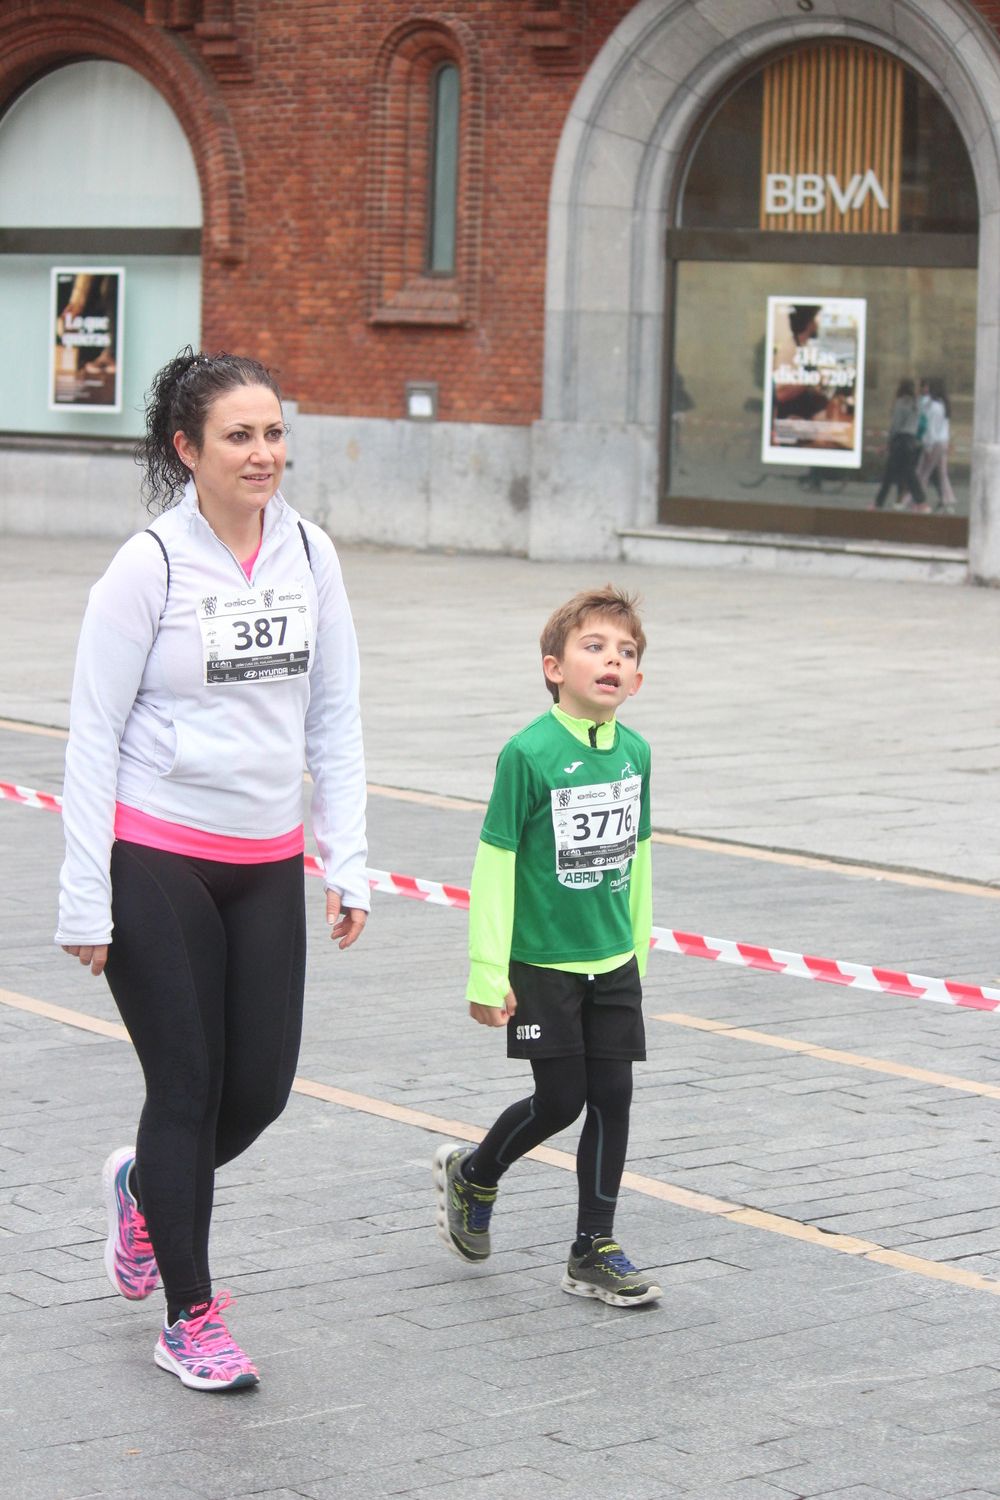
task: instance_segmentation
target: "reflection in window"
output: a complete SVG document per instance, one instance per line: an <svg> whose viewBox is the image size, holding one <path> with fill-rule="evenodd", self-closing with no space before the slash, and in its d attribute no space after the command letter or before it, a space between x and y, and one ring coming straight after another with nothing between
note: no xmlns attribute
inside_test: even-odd
<svg viewBox="0 0 1000 1500"><path fill-rule="evenodd" d="M460 88L458 67L451 63L445 63L434 72L431 85L432 93L427 269L431 273L454 275L455 269L458 169L458 139Z"/></svg>
<svg viewBox="0 0 1000 1500"><path fill-rule="evenodd" d="M894 399L901 380L943 384L950 407L950 472L961 516L968 516L977 292L977 272L970 268L894 267L703 261L678 264L671 421L669 494L692 499L865 510L873 503L882 471ZM868 335L861 468L856 469L812 467L804 455L801 467L766 463L762 458L767 309L769 295L810 302L825 297L864 298L867 304ZM929 494L932 507L938 503L937 493Z"/></svg>

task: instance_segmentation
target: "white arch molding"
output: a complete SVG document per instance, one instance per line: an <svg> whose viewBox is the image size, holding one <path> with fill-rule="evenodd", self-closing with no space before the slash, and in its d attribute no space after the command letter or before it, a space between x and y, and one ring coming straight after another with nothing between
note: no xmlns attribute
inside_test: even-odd
<svg viewBox="0 0 1000 1500"><path fill-rule="evenodd" d="M707 107L748 62L792 41L852 39L885 49L928 80L950 111L970 153L979 197L979 272L970 530L970 573L981 581L1000 583L1000 126L1000 41L967 0L816 0L807 14L792 0L641 0L610 36L581 84L564 126L555 164L549 204L543 419L534 427L530 554L537 556L620 556L619 528L655 522L664 325L664 245L668 208L691 132Z"/></svg>

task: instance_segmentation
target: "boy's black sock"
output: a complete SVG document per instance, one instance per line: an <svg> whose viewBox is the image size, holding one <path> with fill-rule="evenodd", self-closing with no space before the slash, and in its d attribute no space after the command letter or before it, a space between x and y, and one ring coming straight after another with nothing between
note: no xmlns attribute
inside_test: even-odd
<svg viewBox="0 0 1000 1500"><path fill-rule="evenodd" d="M126 1184L127 1189L131 1194L140 1212L142 1208L140 1192L135 1162L134 1159L127 1175Z"/></svg>
<svg viewBox="0 0 1000 1500"><path fill-rule="evenodd" d="M576 1238L571 1248L573 1255L578 1258L588 1255L592 1250L594 1240L598 1238L613 1238L613 1229L609 1227L591 1231L584 1231L578 1230Z"/></svg>
<svg viewBox="0 0 1000 1500"><path fill-rule="evenodd" d="M475 1151L460 1162L459 1168L460 1174L466 1182L481 1187L492 1188L498 1185L501 1173L491 1172L475 1165L476 1156Z"/></svg>

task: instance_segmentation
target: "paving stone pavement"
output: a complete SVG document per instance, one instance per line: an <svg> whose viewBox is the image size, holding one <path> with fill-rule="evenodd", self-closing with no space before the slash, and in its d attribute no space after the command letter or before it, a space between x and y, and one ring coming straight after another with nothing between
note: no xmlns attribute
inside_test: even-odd
<svg viewBox="0 0 1000 1500"><path fill-rule="evenodd" d="M378 895L365 941L343 956L325 943L319 882L308 881L312 943L300 1077L359 1095L354 1109L296 1092L281 1121L219 1178L213 1244L216 1279L239 1299L232 1324L264 1372L257 1392L225 1398L188 1393L151 1362L160 1307L123 1303L105 1281L98 1173L109 1148L131 1138L142 1090L128 1043L0 1002L0 1326L3 1489L14 1500L354 1500L399 1495L426 1500L672 1500L958 1500L1000 1496L1000 1188L996 1099L951 1085L773 1048L656 1016L697 1017L984 1085L1000 1085L1000 1020L990 1014L878 996L653 953L646 993L649 1062L638 1069L629 1169L649 1181L776 1215L748 1222L639 1189L623 1192L618 1228L633 1259L655 1270L665 1292L658 1306L624 1311L565 1296L558 1286L576 1199L570 1170L526 1161L504 1181L490 1264L466 1267L435 1238L429 1161L445 1120L481 1127L525 1089L525 1071L463 1013L464 914ZM657 759L656 825L985 880L997 875L995 594L631 569L659 622L634 720L652 737ZM580 570L500 560L351 552L344 557L362 639L372 781L481 799L503 735L546 702L533 676L534 640L547 608L580 582ZM901 883L886 875L773 863L706 849L659 845L654 852L655 918L663 925L997 985L997 894ZM16 542L0 558L7 656L0 664L0 719L63 724L73 631L97 549ZM113 1023L111 996L50 943L61 831L54 815L4 802L0 807L0 989ZM378 793L370 799L372 865L467 884L480 812ZM58 791L63 741L0 724L0 779ZM846 1236L916 1258L909 1269L833 1248ZM900 813L879 808L876 789L896 775L910 799ZM934 1280L935 1268L979 1273L983 1286ZM368 1112L386 1104L430 1117L422 1124ZM772 795L796 779L808 813ZM886 728L874 733L879 686L887 688ZM854 690L877 668L863 705Z"/></svg>

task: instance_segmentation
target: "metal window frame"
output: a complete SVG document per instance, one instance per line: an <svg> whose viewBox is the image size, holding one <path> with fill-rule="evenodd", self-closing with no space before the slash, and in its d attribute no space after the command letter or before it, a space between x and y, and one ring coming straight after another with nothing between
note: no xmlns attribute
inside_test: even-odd
<svg viewBox="0 0 1000 1500"><path fill-rule="evenodd" d="M0 254L39 254L114 257L130 255L139 256L200 256L202 247L202 232L199 228L45 227L0 227Z"/></svg>

